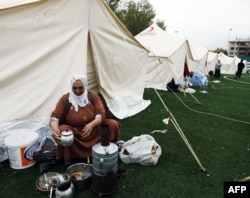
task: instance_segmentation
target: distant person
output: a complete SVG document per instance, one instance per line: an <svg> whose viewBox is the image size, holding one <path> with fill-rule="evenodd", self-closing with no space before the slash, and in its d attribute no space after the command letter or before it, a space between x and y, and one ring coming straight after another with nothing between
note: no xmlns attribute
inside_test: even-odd
<svg viewBox="0 0 250 198"><path fill-rule="evenodd" d="M244 67L245 67L245 63L244 65L243 60L241 60L238 64L238 69L236 73L235 79L239 78L238 79L242 76L241 75Z"/></svg>
<svg viewBox="0 0 250 198"><path fill-rule="evenodd" d="M219 59L218 61L215 65L215 72L214 76L217 78L220 78L221 73L221 69L222 65Z"/></svg>

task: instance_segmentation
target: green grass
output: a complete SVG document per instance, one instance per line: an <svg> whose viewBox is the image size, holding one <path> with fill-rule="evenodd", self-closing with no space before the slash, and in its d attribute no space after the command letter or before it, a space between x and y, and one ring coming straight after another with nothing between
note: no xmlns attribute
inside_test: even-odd
<svg viewBox="0 0 250 198"><path fill-rule="evenodd" d="M152 130L165 129L169 130L166 134L158 133L151 134L162 147L162 154L157 165L153 167L148 167L137 164L131 164L125 165L119 161L119 169L127 169L127 176L119 181L118 189L113 193L105 197L128 197L147 198L145 197L160 198L177 197L204 198L208 197L215 198L223 197L223 183L226 181L232 181L250 176L250 90L250 74L243 74L241 80L233 81L233 75L227 75L230 80L220 77L221 83L215 84L215 89L212 88L212 84L210 83L207 94L199 93L200 89L196 88L197 92L193 94L200 104L189 94L179 93L175 94L168 92L158 91L168 109L174 116L203 166L207 169L207 173L204 173L179 134L171 122L167 126L161 121L169 115L162 104L154 89L146 89L144 99L150 99L152 103L146 110L136 115L119 121L121 122L122 139L126 141L135 136L143 134L150 134ZM29 168L20 170L10 169L8 160L1 163L0 174L0 197L48 197L48 193L41 193L36 190L35 183L36 179L41 175L36 165ZM99 197L90 188L86 190L77 192L75 197ZM63 164L58 164L49 170L64 173L66 168Z"/></svg>

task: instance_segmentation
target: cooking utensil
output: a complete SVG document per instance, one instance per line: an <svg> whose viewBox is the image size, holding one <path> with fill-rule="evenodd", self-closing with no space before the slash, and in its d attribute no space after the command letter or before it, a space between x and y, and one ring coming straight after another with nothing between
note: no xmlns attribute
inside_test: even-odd
<svg viewBox="0 0 250 198"><path fill-rule="evenodd" d="M73 183L70 182L70 181L66 181L61 183L56 187L55 192L55 194L56 198L73 198L75 192L75 188L73 184Z"/></svg>
<svg viewBox="0 0 250 198"><path fill-rule="evenodd" d="M92 169L92 164L81 163L77 163L72 165L67 168L66 172L70 177L70 179L74 185L76 190L81 190L85 189L89 187L91 183Z"/></svg>
<svg viewBox="0 0 250 198"><path fill-rule="evenodd" d="M57 175L60 175L60 173L54 172L47 172L49 173L45 173L41 175L41 176L37 178L36 183L36 187L39 191L44 192L50 192L50 187L49 180L53 177Z"/></svg>
<svg viewBox="0 0 250 198"><path fill-rule="evenodd" d="M61 141L63 146L71 146L73 144L74 140L74 136L72 131L68 131L68 130L66 131L62 131L61 135L60 139L61 137Z"/></svg>

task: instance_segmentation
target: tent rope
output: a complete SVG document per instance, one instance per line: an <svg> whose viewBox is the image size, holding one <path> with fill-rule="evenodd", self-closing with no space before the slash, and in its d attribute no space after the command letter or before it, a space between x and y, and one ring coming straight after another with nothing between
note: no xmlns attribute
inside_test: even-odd
<svg viewBox="0 0 250 198"><path fill-rule="evenodd" d="M202 165L200 161L197 156L188 140L185 136L181 128L174 117L174 116L169 110L162 99L160 95L157 91L158 90L154 89L159 98L167 112L168 112L170 116L170 120L173 124L179 134L190 151L191 153L192 154L199 165L203 172L206 172L206 170Z"/></svg>
<svg viewBox="0 0 250 198"><path fill-rule="evenodd" d="M198 104L201 104L201 102L199 102L199 101L191 92L190 94L195 100Z"/></svg>
<svg viewBox="0 0 250 198"><path fill-rule="evenodd" d="M184 106L185 107L191 111L194 111L192 112L208 115L213 116L227 120L233 121L235 122L239 122L245 124L250 124L250 122L239 120L230 118L223 116L221 116L217 114L207 112L203 112L195 110L187 106L175 92L173 92L178 99Z"/></svg>
<svg viewBox="0 0 250 198"><path fill-rule="evenodd" d="M250 84L250 83L246 82L233 79L228 78L228 76L224 76L224 79L236 82L244 84Z"/></svg>

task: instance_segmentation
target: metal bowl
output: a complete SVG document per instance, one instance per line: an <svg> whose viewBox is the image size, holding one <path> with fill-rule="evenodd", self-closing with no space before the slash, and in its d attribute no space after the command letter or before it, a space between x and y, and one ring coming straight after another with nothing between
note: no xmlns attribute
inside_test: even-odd
<svg viewBox="0 0 250 198"><path fill-rule="evenodd" d="M92 164L81 163L77 163L70 166L66 169L66 174L68 174L69 175L71 180L74 185L76 190L81 190L86 189L90 186L91 182L92 170Z"/></svg>
<svg viewBox="0 0 250 198"><path fill-rule="evenodd" d="M39 177L38 178L36 181L36 187L39 191L46 192L50 192L51 188L50 183L49 185L49 181L50 181L52 177L59 175L61 175L60 173L54 172L47 172L49 173L45 173Z"/></svg>

